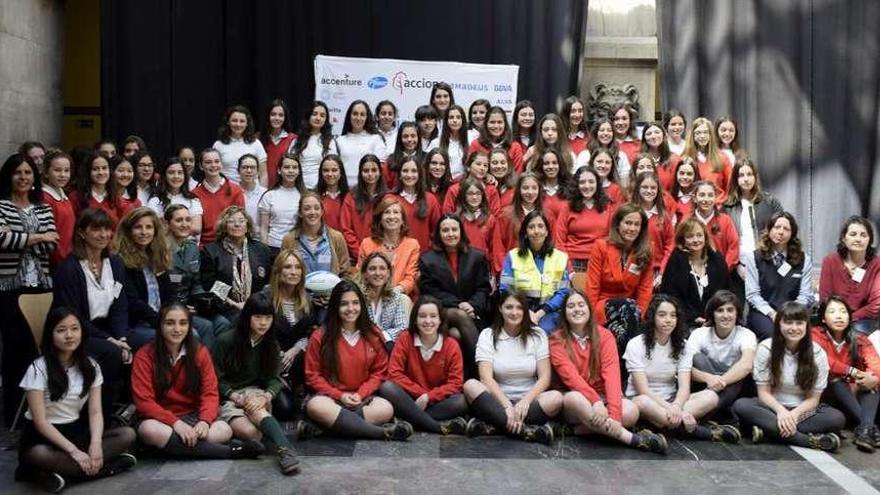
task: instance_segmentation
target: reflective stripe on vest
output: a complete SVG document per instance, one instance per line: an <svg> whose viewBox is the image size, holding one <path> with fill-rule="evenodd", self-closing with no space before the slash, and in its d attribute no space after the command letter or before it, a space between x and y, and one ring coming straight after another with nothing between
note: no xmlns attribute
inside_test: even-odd
<svg viewBox="0 0 880 495"><path fill-rule="evenodd" d="M553 250L551 254L544 259L543 272L539 272L533 255L529 252L522 256L518 254L519 250L515 249L510 252L512 264L513 280L511 284L515 290L530 298L538 298L542 303L554 295L558 289L568 287L568 282L563 280L563 274L567 268L568 258L567 254L557 249Z"/></svg>

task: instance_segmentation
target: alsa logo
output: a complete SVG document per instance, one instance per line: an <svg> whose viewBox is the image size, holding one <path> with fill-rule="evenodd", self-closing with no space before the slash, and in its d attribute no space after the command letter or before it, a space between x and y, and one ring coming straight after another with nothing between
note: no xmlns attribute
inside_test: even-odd
<svg viewBox="0 0 880 495"><path fill-rule="evenodd" d="M388 84L388 79L382 76L375 76L368 80L367 85L370 88L375 90L380 89L384 87Z"/></svg>

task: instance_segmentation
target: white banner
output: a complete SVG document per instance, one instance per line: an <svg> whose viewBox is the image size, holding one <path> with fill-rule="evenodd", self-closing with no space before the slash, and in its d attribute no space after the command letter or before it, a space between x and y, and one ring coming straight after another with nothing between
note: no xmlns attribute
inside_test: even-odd
<svg viewBox="0 0 880 495"><path fill-rule="evenodd" d="M391 100L398 108L398 122L412 120L418 106L428 104L432 86L436 82L444 81L452 85L455 102L467 111L472 101L483 98L504 109L510 118L516 101L519 66L513 65L492 65L451 62L441 62L343 57L318 55L315 59L315 98L328 104L334 134L341 134L346 110L352 101L360 99L368 102L372 113L380 100Z"/></svg>

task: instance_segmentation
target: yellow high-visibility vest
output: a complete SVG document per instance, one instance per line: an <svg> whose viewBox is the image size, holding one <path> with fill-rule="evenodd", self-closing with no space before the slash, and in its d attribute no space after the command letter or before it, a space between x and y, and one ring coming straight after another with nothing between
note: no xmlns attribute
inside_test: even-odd
<svg viewBox="0 0 880 495"><path fill-rule="evenodd" d="M503 280L508 283L518 292L522 293L527 297L540 299L541 303L553 296L558 289L568 286L568 282L562 279L568 263L568 257L566 253L557 249L553 249L552 253L544 258L543 272L539 271L531 250L521 257L517 248L509 252L512 262L513 280Z"/></svg>

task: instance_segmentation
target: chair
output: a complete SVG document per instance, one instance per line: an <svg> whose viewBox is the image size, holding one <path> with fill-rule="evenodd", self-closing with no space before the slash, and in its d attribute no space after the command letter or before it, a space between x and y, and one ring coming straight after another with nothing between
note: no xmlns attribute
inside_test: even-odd
<svg viewBox="0 0 880 495"><path fill-rule="evenodd" d="M19 296L18 302L19 308L27 322L33 336L37 352L40 353L44 326L47 315L51 307L53 300L53 294L51 293L33 294L23 294ZM11 427L11 431L15 431L18 425L19 420L23 413L27 397L23 396Z"/></svg>

